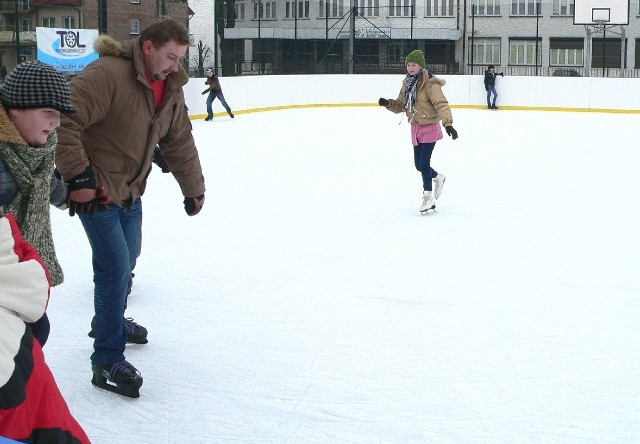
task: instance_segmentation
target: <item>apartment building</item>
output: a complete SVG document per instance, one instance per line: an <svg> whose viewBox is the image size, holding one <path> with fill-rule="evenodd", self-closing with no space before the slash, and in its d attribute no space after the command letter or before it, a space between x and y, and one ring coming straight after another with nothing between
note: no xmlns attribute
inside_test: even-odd
<svg viewBox="0 0 640 444"><path fill-rule="evenodd" d="M637 0L630 4L628 0L589 0L589 4L600 1L612 8L627 9L629 23L623 26L615 24L588 26L574 24L575 0L249 0L234 0L235 21L225 23L224 38L235 41L235 57L240 73L255 72L263 73L312 72L346 72L347 67L356 72L397 72L403 69L403 58L411 49L423 49L430 66L439 73L481 73L489 63L504 71L519 74L554 75L552 74L597 75L602 67L607 68L605 75L621 75L621 68L640 69L640 44L640 20ZM578 8L585 8L585 0L579 0Z"/></svg>

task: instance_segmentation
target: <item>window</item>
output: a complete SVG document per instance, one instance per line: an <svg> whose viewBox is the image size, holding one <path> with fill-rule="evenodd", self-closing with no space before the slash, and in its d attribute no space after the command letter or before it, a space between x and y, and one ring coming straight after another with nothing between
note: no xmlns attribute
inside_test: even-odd
<svg viewBox="0 0 640 444"><path fill-rule="evenodd" d="M30 19L23 19L21 22L21 29L19 29L23 32L28 31L32 31L32 20Z"/></svg>
<svg viewBox="0 0 640 444"><path fill-rule="evenodd" d="M550 41L550 58L549 62L550 66L583 66L584 52L584 39L568 39L552 38Z"/></svg>
<svg viewBox="0 0 640 444"><path fill-rule="evenodd" d="M604 63L604 68L626 68L626 50L625 48L624 67L621 60L622 48L622 40L619 38L606 38L606 42L603 38L592 38L591 59L591 68L602 68Z"/></svg>
<svg viewBox="0 0 640 444"><path fill-rule="evenodd" d="M344 0L319 0L319 12L318 16L322 18L326 16L330 18L341 18L345 13L344 4ZM361 0L366 1L368 0Z"/></svg>
<svg viewBox="0 0 640 444"><path fill-rule="evenodd" d="M538 11L541 12L541 0L511 0L511 16L536 16L536 6L538 7Z"/></svg>
<svg viewBox="0 0 640 444"><path fill-rule="evenodd" d="M527 40L513 39L510 41L509 54L509 64L514 65L527 65L536 66L536 39ZM537 56L537 65L540 65L542 48L540 41L538 39Z"/></svg>
<svg viewBox="0 0 640 444"><path fill-rule="evenodd" d="M76 27L75 17L71 16L65 16L67 17L63 17L63 27L67 29L75 29Z"/></svg>
<svg viewBox="0 0 640 444"><path fill-rule="evenodd" d="M476 38L472 39L469 39L470 46L473 45L473 60L472 58L472 54L469 54L469 64L478 65L487 65L492 64L497 65L501 64L500 56L501 52L501 42L500 38Z"/></svg>
<svg viewBox="0 0 640 444"><path fill-rule="evenodd" d="M253 10L253 19L256 20L259 18L262 19L276 20L276 2L273 0L272 1L266 0L267 1L261 0L254 1ZM258 17L258 8L260 10L260 14Z"/></svg>
<svg viewBox="0 0 640 444"><path fill-rule="evenodd" d="M406 42L392 41L392 40L388 42L387 51L387 62L392 63L399 63L404 64L405 59L406 55L410 53L415 47Z"/></svg>
<svg viewBox="0 0 640 444"><path fill-rule="evenodd" d="M454 4L453 0L425 0L425 16L429 17L446 16L453 16L454 9Z"/></svg>
<svg viewBox="0 0 640 444"><path fill-rule="evenodd" d="M472 6L475 6L475 16L500 16L500 0L476 0Z"/></svg>
<svg viewBox="0 0 640 444"><path fill-rule="evenodd" d="M389 16L396 17L412 17L413 15L415 5L414 0L389 0Z"/></svg>
<svg viewBox="0 0 640 444"><path fill-rule="evenodd" d="M553 0L552 9L552 16L574 16L574 11L575 9L574 4L574 0Z"/></svg>
<svg viewBox="0 0 640 444"><path fill-rule="evenodd" d="M43 17L42 20L42 27L53 28L55 28L55 18L53 17Z"/></svg>
<svg viewBox="0 0 640 444"><path fill-rule="evenodd" d="M139 19L131 19L130 22L130 34L140 34L140 23L141 23Z"/></svg>
<svg viewBox="0 0 640 444"><path fill-rule="evenodd" d="M359 4L358 12L361 16L366 17L379 17L380 12L379 0L359 0L358 4Z"/></svg>
<svg viewBox="0 0 640 444"><path fill-rule="evenodd" d="M236 0L234 3L235 14L236 16L236 20L244 20L245 18L245 4L244 0Z"/></svg>
<svg viewBox="0 0 640 444"><path fill-rule="evenodd" d="M285 16L290 19L295 18L309 18L309 0L295 0L293 1L287 1L285 5ZM297 5L297 13L296 10L296 3Z"/></svg>

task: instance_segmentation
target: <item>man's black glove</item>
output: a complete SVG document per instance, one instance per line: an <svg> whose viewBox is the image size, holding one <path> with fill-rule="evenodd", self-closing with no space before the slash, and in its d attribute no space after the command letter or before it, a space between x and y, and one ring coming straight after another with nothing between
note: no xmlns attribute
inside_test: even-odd
<svg viewBox="0 0 640 444"><path fill-rule="evenodd" d="M380 98L378 101L378 103L381 107L382 106L388 107L390 105L390 101L389 100L384 98Z"/></svg>
<svg viewBox="0 0 640 444"><path fill-rule="evenodd" d="M504 73L502 72L500 72L499 75L503 77L504 77Z"/></svg>
<svg viewBox="0 0 640 444"><path fill-rule="evenodd" d="M184 202L184 207L185 211L189 216L193 216L197 215L200 211L204 203L205 197L204 194L197 197L185 197Z"/></svg>
<svg viewBox="0 0 640 444"><path fill-rule="evenodd" d="M91 166L87 166L84 172L71 179L68 184L68 205L70 217L76 214L87 214L92 215L98 210L105 210L111 202L111 198L106 192L105 187L96 187L95 175Z"/></svg>
<svg viewBox="0 0 640 444"><path fill-rule="evenodd" d="M82 213L90 214L94 214L97 208L96 191L96 183L94 171L91 166L86 166L84 172L72 178L68 183L69 193L68 198L69 202L68 205L70 217Z"/></svg>
<svg viewBox="0 0 640 444"><path fill-rule="evenodd" d="M451 126L446 126L445 129L446 133L454 140L458 138L458 134L456 130Z"/></svg>

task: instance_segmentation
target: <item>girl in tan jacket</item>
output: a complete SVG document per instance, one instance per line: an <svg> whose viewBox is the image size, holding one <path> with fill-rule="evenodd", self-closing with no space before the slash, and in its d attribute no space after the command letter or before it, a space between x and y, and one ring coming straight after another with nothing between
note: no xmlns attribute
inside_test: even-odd
<svg viewBox="0 0 640 444"><path fill-rule="evenodd" d="M431 167L431 158L436 142L443 137L439 121L444 126L447 134L455 140L458 136L457 131L452 127L453 119L448 102L442 91L445 81L432 76L425 67L426 61L422 51L416 49L406 57L405 62L407 73L397 99L393 100L380 98L378 102L380 106L384 106L393 113L405 112L411 125L411 137L414 150L414 161L416 169L421 173L423 181L423 202L420 208L420 213L425 214L430 210L435 210L435 200L440 196L446 177Z"/></svg>

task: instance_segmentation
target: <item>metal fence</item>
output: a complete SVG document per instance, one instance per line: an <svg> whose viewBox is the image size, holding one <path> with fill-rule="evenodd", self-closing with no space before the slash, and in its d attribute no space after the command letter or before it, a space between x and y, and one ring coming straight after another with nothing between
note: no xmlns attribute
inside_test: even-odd
<svg viewBox="0 0 640 444"><path fill-rule="evenodd" d="M347 62L316 63L310 62L291 62L278 64L273 62L260 63L260 62L241 61L234 64L234 75L290 75L313 74L348 74L352 68L354 74L406 74L406 69L403 63L382 62L378 63L362 62L354 62L352 66ZM495 68L499 72L503 72L505 76L598 77L619 78L640 78L640 69L564 67L506 66ZM428 68L435 75L483 75L487 68L486 66L472 66L463 67L456 63L429 63Z"/></svg>

